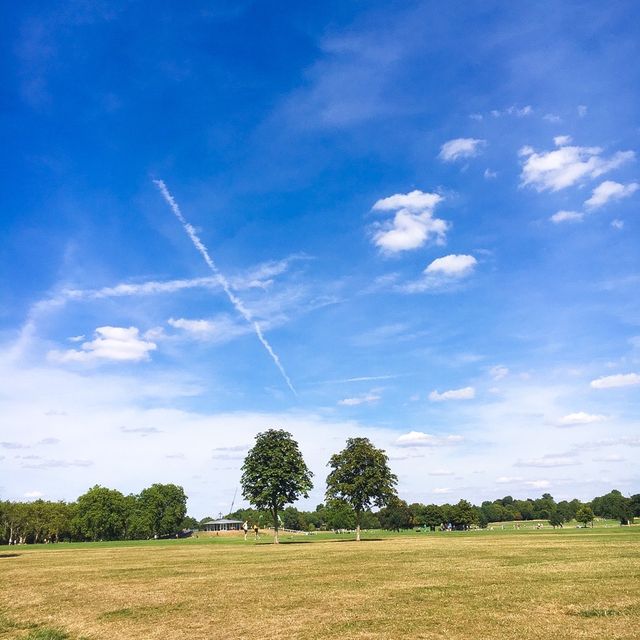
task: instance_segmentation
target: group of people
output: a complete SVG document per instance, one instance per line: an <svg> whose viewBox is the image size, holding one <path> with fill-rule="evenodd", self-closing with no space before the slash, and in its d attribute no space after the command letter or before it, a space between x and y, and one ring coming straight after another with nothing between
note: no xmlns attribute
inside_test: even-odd
<svg viewBox="0 0 640 640"><path fill-rule="evenodd" d="M244 539L246 542L249 529L249 525L247 521L244 521L242 528L244 535ZM259 527L257 523L255 523L252 528L254 532L255 536L255 540L258 540L260 538L259 533Z"/></svg>

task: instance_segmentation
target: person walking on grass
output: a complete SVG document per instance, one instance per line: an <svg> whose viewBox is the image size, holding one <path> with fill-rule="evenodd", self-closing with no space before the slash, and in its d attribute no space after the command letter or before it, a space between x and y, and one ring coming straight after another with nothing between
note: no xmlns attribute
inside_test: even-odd
<svg viewBox="0 0 640 640"><path fill-rule="evenodd" d="M247 539L248 529L248 522L246 521L243 522L242 528L244 535L244 541L248 540Z"/></svg>
<svg viewBox="0 0 640 640"><path fill-rule="evenodd" d="M256 542L260 537L259 534L259 527L257 523L255 523L253 527Z"/></svg>

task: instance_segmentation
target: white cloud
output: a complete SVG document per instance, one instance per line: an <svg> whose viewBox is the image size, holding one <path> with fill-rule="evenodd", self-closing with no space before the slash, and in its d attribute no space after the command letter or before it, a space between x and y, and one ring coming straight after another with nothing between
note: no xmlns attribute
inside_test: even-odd
<svg viewBox="0 0 640 640"><path fill-rule="evenodd" d="M635 182L624 185L614 181L607 180L603 182L594 189L590 198L584 202L586 207L593 208L597 208L602 206L612 200L619 200L630 196L637 191L640 185Z"/></svg>
<svg viewBox="0 0 640 640"><path fill-rule="evenodd" d="M424 269L422 277L418 280L406 283L402 285L398 285L396 289L405 293L415 293L432 290L436 290L450 287L463 278L468 276L473 272L477 262L476 258L470 255L458 254L451 254L434 260Z"/></svg>
<svg viewBox="0 0 640 640"><path fill-rule="evenodd" d="M251 328L244 323L240 323L235 320L226 314L220 314L212 319L200 319L170 318L167 322L170 326L181 331L185 335L196 340L218 343L226 341L252 332Z"/></svg>
<svg viewBox="0 0 640 640"><path fill-rule="evenodd" d="M434 402L454 400L469 400L475 398L475 391L474 387L469 386L467 387L458 389L448 390L441 393L435 390L429 394L429 400Z"/></svg>
<svg viewBox="0 0 640 640"><path fill-rule="evenodd" d="M546 121L554 123L560 123L562 119L556 114L549 113L544 115L543 118Z"/></svg>
<svg viewBox="0 0 640 640"><path fill-rule="evenodd" d="M553 138L555 146L564 146L569 144L573 141L572 140L571 136L565 135L560 135Z"/></svg>
<svg viewBox="0 0 640 640"><path fill-rule="evenodd" d="M558 422L558 426L574 426L591 424L601 422L607 420L608 416L597 414L591 414L584 412L576 412L563 416Z"/></svg>
<svg viewBox="0 0 640 640"><path fill-rule="evenodd" d="M433 211L437 204L439 204L444 198L440 195L435 193L423 192L419 190L415 190L406 194L396 194L379 200L373 205L372 210L377 211L394 211L400 209L404 209L416 213L421 213L425 211Z"/></svg>
<svg viewBox="0 0 640 640"><path fill-rule="evenodd" d="M498 484L510 484L517 483L522 481L521 477L506 476L502 476L497 478L495 482Z"/></svg>
<svg viewBox="0 0 640 640"><path fill-rule="evenodd" d="M42 498L44 495L44 493L40 491L36 490L32 491L28 491L23 494L23 497L28 498L36 499L38 498Z"/></svg>
<svg viewBox="0 0 640 640"><path fill-rule="evenodd" d="M509 373L509 369L502 365L497 365L492 367L489 371L490 376L495 380L500 380L506 377Z"/></svg>
<svg viewBox="0 0 640 640"><path fill-rule="evenodd" d="M624 462L627 460L619 454L606 454L608 455L599 456L592 459L595 462Z"/></svg>
<svg viewBox="0 0 640 640"><path fill-rule="evenodd" d="M624 228L624 221L623 221L619 219L615 219L611 221L611 227L616 228L614 229L620 230Z"/></svg>
<svg viewBox="0 0 640 640"><path fill-rule="evenodd" d="M346 398L339 401L338 404L344 406L357 406L363 404L369 404L374 403L380 400L381 396L377 393L372 391L370 393L354 397Z"/></svg>
<svg viewBox="0 0 640 640"><path fill-rule="evenodd" d="M531 481L525 481L524 484L529 487L537 489L542 489L549 488L551 485L550 481L546 480L535 480Z"/></svg>
<svg viewBox="0 0 640 640"><path fill-rule="evenodd" d="M485 179L493 179L497 177L497 172L489 169L490 168L486 168L483 175Z"/></svg>
<svg viewBox="0 0 640 640"><path fill-rule="evenodd" d="M503 110L499 110L495 109L491 111L491 115L497 118L506 115L510 115L518 117L524 117L532 115L534 111L530 105L526 105L520 108L514 105L512 105Z"/></svg>
<svg viewBox="0 0 640 640"><path fill-rule="evenodd" d="M61 362L89 362L99 360L126 361L136 362L149 359L149 352L157 348L157 344L140 338L138 328L134 327L125 328L121 327L104 326L96 328L94 340L83 343L80 350L54 351L49 352L49 358Z"/></svg>
<svg viewBox="0 0 640 640"><path fill-rule="evenodd" d="M570 466L577 465L581 463L571 454L547 454L540 457L517 462L516 466L547 468Z"/></svg>
<svg viewBox="0 0 640 640"><path fill-rule="evenodd" d="M433 476L450 476L454 475L454 472L446 469L435 469L428 472L428 475Z"/></svg>
<svg viewBox="0 0 640 640"><path fill-rule="evenodd" d="M522 185L535 187L538 191L550 190L555 192L586 180L596 178L635 158L634 151L619 151L609 157L603 157L601 147L562 146L551 151L537 153L529 145L520 149L519 155L525 158L522 169L521 176Z"/></svg>
<svg viewBox="0 0 640 640"><path fill-rule="evenodd" d="M430 263L423 272L428 275L433 274L456 278L463 277L471 273L476 265L477 261L474 256L462 254L451 254L446 256L436 259Z"/></svg>
<svg viewBox="0 0 640 640"><path fill-rule="evenodd" d="M409 446L428 447L435 447L448 446L458 444L463 441L463 437L458 435L439 436L419 431L411 431L397 438L396 445L405 447Z"/></svg>
<svg viewBox="0 0 640 640"><path fill-rule="evenodd" d="M393 219L374 226L373 240L374 244L384 251L390 253L394 253L418 248L429 241L433 241L437 244L444 244L449 225L446 221L433 217L433 212L437 204L444 199L438 194L415 190L406 194L396 194L380 200L375 203L372 209L376 211L396 211Z"/></svg>
<svg viewBox="0 0 640 640"><path fill-rule="evenodd" d="M434 488L432 491L433 495L434 494L442 495L451 493L451 489L447 487L442 487L444 488Z"/></svg>
<svg viewBox="0 0 640 640"><path fill-rule="evenodd" d="M584 216L584 214L580 212L565 210L561 210L554 214L549 218L553 223L558 224L564 222L578 222L582 220Z"/></svg>
<svg viewBox="0 0 640 640"><path fill-rule="evenodd" d="M448 141L442 145L439 155L440 159L446 162L452 162L462 158L469 158L478 155L482 146L486 144L486 140L471 138L459 138Z"/></svg>
<svg viewBox="0 0 640 640"><path fill-rule="evenodd" d="M587 106L583 105L578 105L577 109L578 115L578 116L582 118L583 117L587 114L588 109Z"/></svg>
<svg viewBox="0 0 640 640"><path fill-rule="evenodd" d="M591 381L590 386L596 389L601 389L621 387L631 386L640 384L640 374L634 373L630 373L628 374L619 374L601 377L595 380Z"/></svg>

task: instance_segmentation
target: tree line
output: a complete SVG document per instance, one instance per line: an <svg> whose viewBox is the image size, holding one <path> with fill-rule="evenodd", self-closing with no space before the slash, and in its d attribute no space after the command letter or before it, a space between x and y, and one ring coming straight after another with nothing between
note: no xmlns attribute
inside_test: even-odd
<svg viewBox="0 0 640 640"><path fill-rule="evenodd" d="M467 529L473 526L486 527L490 522L546 520L554 527L573 520L587 524L597 517L615 519L627 525L640 515L640 493L627 498L616 489L585 504L578 499L556 502L548 492L536 499L518 499L508 496L476 506L464 499L454 504L409 504L396 494L397 477L390 470L386 453L376 447L366 438L349 438L344 449L330 458L325 501L312 511L301 511L290 505L302 497L307 497L313 486L313 475L306 465L297 443L287 431L271 429L258 435L242 466L241 484L243 495L253 507L229 513L229 517L274 529L276 543L280 528L302 531L327 530L355 530L358 541L361 529ZM95 485L73 503L38 500L30 502L0 502L0 544L13 544L70 541L145 539L180 535L180 531L197 529L207 518L200 521L186 515L187 498L182 487L171 484L155 484L134 495L125 495L116 490Z"/></svg>
<svg viewBox="0 0 640 640"><path fill-rule="evenodd" d="M186 524L194 524L193 519L185 520L187 498L182 487L171 484L155 484L134 495L124 495L120 491L95 485L71 504L63 501L53 502L40 499L30 502L18 502L6 501L0 502L0 544L12 544L39 543L45 542L143 539L175 535Z"/></svg>

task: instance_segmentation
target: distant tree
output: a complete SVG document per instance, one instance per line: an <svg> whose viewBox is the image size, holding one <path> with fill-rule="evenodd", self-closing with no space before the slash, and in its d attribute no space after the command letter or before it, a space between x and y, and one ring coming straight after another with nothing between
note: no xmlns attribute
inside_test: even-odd
<svg viewBox="0 0 640 640"><path fill-rule="evenodd" d="M555 508L551 513L548 519L550 524L554 529L558 527L562 528L565 520L563 515L559 508Z"/></svg>
<svg viewBox="0 0 640 640"><path fill-rule="evenodd" d="M197 519L188 515L184 517L179 526L181 530L195 530L199 528L199 523Z"/></svg>
<svg viewBox="0 0 640 640"><path fill-rule="evenodd" d="M640 494L635 494L630 497L630 506L632 513L632 517L640 517Z"/></svg>
<svg viewBox="0 0 640 640"><path fill-rule="evenodd" d="M121 492L96 485L78 498L73 526L82 538L94 541L99 540L111 540L122 539L125 534L128 515L128 504L126 498Z"/></svg>
<svg viewBox="0 0 640 640"><path fill-rule="evenodd" d="M325 512L326 522L327 527L335 531L340 530L351 530L355 528L356 524L354 512L350 504L342 500L328 500Z"/></svg>
<svg viewBox="0 0 640 640"><path fill-rule="evenodd" d="M327 478L327 488L326 495L328 500L337 499L348 503L354 511L356 528L356 540L360 540L362 513L373 506L384 507L396 494L397 477L388 468L388 457L384 451L376 448L367 438L348 438L345 449L331 457L328 464L332 469Z"/></svg>
<svg viewBox="0 0 640 640"><path fill-rule="evenodd" d="M388 530L399 531L402 529L408 529L412 527L414 522L412 512L406 502L396 497L392 497L388 502L387 506L383 507L377 514L379 520L382 527Z"/></svg>
<svg viewBox="0 0 640 640"><path fill-rule="evenodd" d="M477 524L479 519L478 513L471 503L465 500L461 500L452 508L451 519L451 523L457 528L468 529L473 524Z"/></svg>
<svg viewBox="0 0 640 640"><path fill-rule="evenodd" d="M575 519L586 526L590 523L592 524L594 519L594 514L590 506L586 505L582 505L578 510L576 514Z"/></svg>
<svg viewBox="0 0 640 640"><path fill-rule="evenodd" d="M433 531L438 527L444 523L445 518L441 508L436 504L429 504L424 508L423 517L424 525Z"/></svg>
<svg viewBox="0 0 640 640"><path fill-rule="evenodd" d="M279 524L278 514L288 504L294 502L302 496L306 498L312 487L312 473L305 464L297 443L287 431L271 429L257 435L255 445L248 453L242 467L241 485L244 497L258 509L269 509L273 518L275 543L279 542L278 534Z"/></svg>
<svg viewBox="0 0 640 640"><path fill-rule="evenodd" d="M180 530L180 525L186 514L186 504L187 498L182 487L172 484L155 484L142 490L138 498L138 514L141 521L153 537L159 537L174 534Z"/></svg>
<svg viewBox="0 0 640 640"><path fill-rule="evenodd" d="M613 490L607 494L597 497L592 500L591 505L594 515L605 518L614 519L618 520L622 524L628 524L633 519L634 515L632 503L631 499L624 497L620 491Z"/></svg>
<svg viewBox="0 0 640 640"><path fill-rule="evenodd" d="M285 508L282 513L282 522L285 529L300 531L308 531L308 523L305 516L306 514L300 511L294 507L290 506Z"/></svg>

